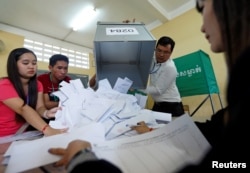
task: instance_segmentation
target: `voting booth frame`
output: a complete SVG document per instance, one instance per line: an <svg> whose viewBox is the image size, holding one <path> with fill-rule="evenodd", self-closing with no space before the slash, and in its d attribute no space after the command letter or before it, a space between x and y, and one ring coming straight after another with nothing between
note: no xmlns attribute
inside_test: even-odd
<svg viewBox="0 0 250 173"><path fill-rule="evenodd" d="M211 100L210 101L213 113L215 113L214 104L213 100L212 99L212 94L217 94L220 102L221 107L223 108L223 105L221 99L219 90L216 79L211 62L209 55L204 52L205 51L199 50L198 51L173 59L177 68L178 73L176 81L181 97L193 96L198 95L207 95L206 97L189 116L193 116L209 98Z"/></svg>

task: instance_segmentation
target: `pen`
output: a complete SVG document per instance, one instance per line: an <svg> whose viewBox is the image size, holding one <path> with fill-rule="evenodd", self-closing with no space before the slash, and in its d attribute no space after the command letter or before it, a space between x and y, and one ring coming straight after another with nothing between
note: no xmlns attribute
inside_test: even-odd
<svg viewBox="0 0 250 173"><path fill-rule="evenodd" d="M131 127L129 128L137 126L142 126L137 124L136 125L132 124L126 124L126 127Z"/></svg>

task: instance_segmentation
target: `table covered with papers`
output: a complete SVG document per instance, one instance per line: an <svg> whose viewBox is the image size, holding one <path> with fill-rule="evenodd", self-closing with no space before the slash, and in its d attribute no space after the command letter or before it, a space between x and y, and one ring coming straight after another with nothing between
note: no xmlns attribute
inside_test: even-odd
<svg viewBox="0 0 250 173"><path fill-rule="evenodd" d="M165 165L170 166L167 170L175 170L180 166L189 162L197 162L210 146L198 129L194 124L189 116L185 115L172 121L171 114L161 113L145 109L138 104L138 100L134 95L126 94L129 87L129 85L116 86L116 89L112 88L107 80L99 81L99 89L95 91L90 88L84 88L80 80L76 79L69 82L71 83L62 82L60 90L53 93L60 98L60 106L63 108L56 113L56 117L54 121L50 121L50 125L55 128L69 128L69 133L47 137L29 141L19 141L13 142L9 150L5 153L10 159L5 173L20 172L50 164L60 159L56 156L51 155L47 152L50 147L66 147L69 142L75 139L80 139L90 141L94 150L99 158L104 158L118 165L125 173L142 172L164 172ZM158 129L146 134L138 135L135 131L131 131L130 125L135 125L141 121L145 121L149 126ZM143 160L133 160L140 154L144 154ZM155 161L153 163L151 157L155 155ZM146 163L150 167L143 167ZM174 166L173 163L179 163ZM127 86L127 90L123 87Z"/></svg>

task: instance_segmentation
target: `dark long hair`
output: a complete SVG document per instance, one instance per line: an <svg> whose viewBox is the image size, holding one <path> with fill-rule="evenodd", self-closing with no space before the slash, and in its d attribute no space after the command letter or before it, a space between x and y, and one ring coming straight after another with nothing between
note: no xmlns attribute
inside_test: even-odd
<svg viewBox="0 0 250 173"><path fill-rule="evenodd" d="M220 26L220 31L222 36L222 40L224 44L224 49L227 66L229 73L229 84L227 89L227 93L228 111L229 109L228 116L229 114L228 121L235 123L240 120L238 117L245 114L237 113L244 109L248 105L244 105L249 101L243 101L242 97L248 98L247 94L248 89L243 89L248 87L247 85L235 76L241 74L246 73L243 69L247 70L246 63L241 68L233 66L237 63L238 58L243 57L241 56L250 46L250 0L213 0L213 9L216 17ZM202 4L204 0L197 0L196 6L198 11L202 13ZM231 92L239 89L237 88L241 88L241 91L235 92ZM245 124L242 121L241 124ZM232 83L235 83L234 86Z"/></svg>
<svg viewBox="0 0 250 173"><path fill-rule="evenodd" d="M227 60L227 62L229 66L230 71L232 67L236 61L236 60L244 50L250 46L250 1L248 0L214 0L213 3L213 7L219 23L222 30L222 37L225 44L225 49Z"/></svg>
<svg viewBox="0 0 250 173"><path fill-rule="evenodd" d="M244 50L250 46L250 1L248 0L213 0L213 7L214 11L219 23L222 35L223 42L225 45L225 52L226 60L228 67L228 68L230 72L233 65L234 65L237 59ZM205 1L203 0L198 0L197 3L197 7L198 11L202 12L202 8L199 8L198 1Z"/></svg>
<svg viewBox="0 0 250 173"><path fill-rule="evenodd" d="M12 50L9 55L8 57L7 64L7 74L10 81L13 85L19 96L23 99L24 102L23 107L26 103L27 104L33 108L36 109L37 100L38 96L37 81L36 75L30 78L28 85L28 96L25 95L24 89L22 85L18 68L17 63L17 62L20 58L20 56L26 53L32 53L36 58L36 56L33 51L30 50L25 48L17 48L13 50ZM22 120L21 116L17 116L19 115L17 113L16 118L18 120Z"/></svg>

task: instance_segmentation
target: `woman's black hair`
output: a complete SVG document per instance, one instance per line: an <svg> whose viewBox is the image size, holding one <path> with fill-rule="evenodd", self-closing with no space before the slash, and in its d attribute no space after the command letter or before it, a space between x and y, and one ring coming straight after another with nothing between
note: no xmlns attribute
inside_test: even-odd
<svg viewBox="0 0 250 173"><path fill-rule="evenodd" d="M10 81L13 85L15 89L20 97L24 101L23 106L26 104L27 104L33 108L36 109L36 107L38 95L37 81L36 74L32 77L30 79L28 85L28 95L26 96L22 85L18 68L17 63L17 62L23 54L28 53L32 53L35 57L36 59L36 56L34 52L26 48L17 48L13 50L12 50L9 55L8 57L7 64L7 74ZM23 118L17 114L16 117L17 120L23 120Z"/></svg>

